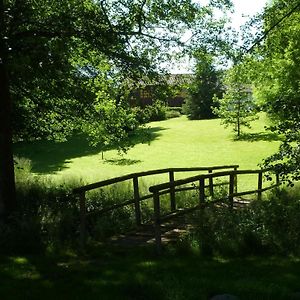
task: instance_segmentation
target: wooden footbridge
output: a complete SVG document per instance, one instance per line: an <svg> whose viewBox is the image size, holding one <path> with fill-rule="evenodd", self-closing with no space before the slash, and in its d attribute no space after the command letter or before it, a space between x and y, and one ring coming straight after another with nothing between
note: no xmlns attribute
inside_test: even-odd
<svg viewBox="0 0 300 300"><path fill-rule="evenodd" d="M227 166L201 167L185 168L173 168L153 170L130 174L90 184L72 190L79 197L80 219L80 239L82 247L84 247L86 238L86 226L87 218L95 214L100 217L106 213L110 212L119 208L131 205L134 207L136 227L143 230L147 229L147 234L153 237L158 254L161 252L162 244L162 232L166 231L167 225L173 219L204 207L209 204L221 203L226 205L229 209L233 209L235 202L239 202L240 197L254 193L259 201L262 197L262 193L280 185L279 176L270 169L246 170L239 170L239 165L229 165ZM117 183L132 181L132 199L127 200L99 210L86 212L86 192L112 185ZM192 207L177 208L176 193L192 190L196 191L198 196L198 202ZM168 181L160 184L153 185L149 187L149 193L141 195L140 186L140 182L143 177L149 176L163 174L168 175ZM253 174L257 176L257 189L238 192L238 188L239 176ZM151 222L143 223L141 215L141 201L152 201L153 208ZM161 196L169 194L170 203L168 212L162 213L161 204ZM215 187L224 185L228 187L226 195L219 199L215 194ZM263 175L267 175L271 179L271 174L275 174L275 182L271 185L264 187ZM192 172L199 174L175 180L177 174L183 173L187 174ZM219 179L225 179L226 181L220 182ZM180 227L177 222L176 227Z"/></svg>

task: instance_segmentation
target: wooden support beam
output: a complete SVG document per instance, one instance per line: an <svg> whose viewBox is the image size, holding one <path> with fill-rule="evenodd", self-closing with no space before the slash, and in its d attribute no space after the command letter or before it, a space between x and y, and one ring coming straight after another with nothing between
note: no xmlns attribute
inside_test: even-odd
<svg viewBox="0 0 300 300"><path fill-rule="evenodd" d="M213 177L209 177L209 186L210 196L213 197L214 195L214 188L213 181ZM212 173L212 169L211 169L207 172Z"/></svg>
<svg viewBox="0 0 300 300"><path fill-rule="evenodd" d="M229 177L229 194L228 198L229 202L229 208L232 209L233 209L233 196L234 192L235 178L235 174L233 173L231 173Z"/></svg>
<svg viewBox="0 0 300 300"><path fill-rule="evenodd" d="M205 202L205 179L204 177L200 177L199 182L199 203L201 207L204 206Z"/></svg>
<svg viewBox="0 0 300 300"><path fill-rule="evenodd" d="M235 177L234 188L235 193L239 192L238 191L238 185L237 180L238 176L237 178L237 173L235 173ZM237 171L238 167L234 167L234 171Z"/></svg>
<svg viewBox="0 0 300 300"><path fill-rule="evenodd" d="M262 181L263 177L262 175L262 171L258 173L258 185L257 200L259 200L259 202L262 198L262 190L261 192L262 188Z"/></svg>
<svg viewBox="0 0 300 300"><path fill-rule="evenodd" d="M175 211L176 210L176 206L175 191L175 187L171 185L174 184L174 171L170 171L169 174L170 190L170 201L171 211Z"/></svg>

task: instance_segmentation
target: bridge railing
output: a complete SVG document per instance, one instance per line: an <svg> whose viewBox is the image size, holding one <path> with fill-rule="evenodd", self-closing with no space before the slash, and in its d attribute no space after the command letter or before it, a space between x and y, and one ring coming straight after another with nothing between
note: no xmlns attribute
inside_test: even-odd
<svg viewBox="0 0 300 300"><path fill-rule="evenodd" d="M249 170L237 170L237 168L233 170L198 175L182 179L155 185L150 187L149 190L152 194L153 199L154 215L153 217L154 221L154 229L157 252L161 252L161 230L160 226L162 220L169 219L179 215L177 213L173 213L162 216L161 211L160 195L167 193L170 193L183 190L184 189L178 187L191 183L195 183L193 188L197 188L199 192L199 201L197 205L191 208L185 209L182 213L204 207L206 203L205 187L209 187L209 192L212 196L214 192L213 190L215 185L213 182L215 178L229 177L229 185L228 194L225 198L219 199L214 199L210 202L213 203L223 201L227 201L230 209L233 209L234 197L242 196L252 194L257 194L257 199L260 200L263 192L274 188L280 185L279 179L279 175L275 173L276 175L276 183L270 186L263 187L263 174L267 172L275 172L271 169ZM246 174L257 174L257 188L258 189L240 192L237 191L237 181L239 175L244 175ZM209 181L207 186L205 180ZM173 195L175 202L175 195Z"/></svg>
<svg viewBox="0 0 300 300"><path fill-rule="evenodd" d="M80 238L82 246L85 244L86 234L86 218L90 215L94 214L101 215L113 210L129 205L134 205L135 219L137 225L141 225L142 222L141 217L141 208L140 203L145 200L154 198L152 193L141 196L140 193L139 179L148 176L162 174L168 174L170 187L168 190L163 190L156 192L157 195L170 194L170 207L171 211L176 211L176 200L175 196L176 192L185 190L194 189L194 187L183 187L176 189L173 183L178 182L175 178L176 173L187 172L207 172L212 175L214 171L230 169L236 171L239 166L237 165L225 165L223 166L202 167L182 168L172 168L160 169L134 173L101 181L76 188L72 192L79 197L80 219ZM125 182L126 181L132 181L133 191L133 197L121 203L117 203L108 207L90 212L87 212L86 207L86 193L89 191L108 186L121 182ZM209 185L212 192L213 182L211 178Z"/></svg>

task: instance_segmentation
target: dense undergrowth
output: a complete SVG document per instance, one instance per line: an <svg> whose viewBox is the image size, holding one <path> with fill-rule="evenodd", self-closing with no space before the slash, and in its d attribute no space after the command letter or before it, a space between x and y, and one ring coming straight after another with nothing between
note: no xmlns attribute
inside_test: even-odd
<svg viewBox="0 0 300 300"><path fill-rule="evenodd" d="M274 191L264 201L254 200L248 205L242 208L231 210L222 206L210 206L201 211L197 212L197 216L195 219L194 230L186 237L185 242L190 248L206 256L210 256L243 257L251 255L281 255L286 256L291 255L300 256L300 198L298 193L290 193L283 189Z"/></svg>
<svg viewBox="0 0 300 300"><path fill-rule="evenodd" d="M178 248L186 248L205 256L213 256L218 255L227 256L264 255L300 255L300 204L299 189L295 188L291 190L281 189L269 194L265 201L254 201L247 207L232 211L225 207L208 207L193 217L194 223L194 229L177 244ZM72 193L72 189L83 184L77 180L61 181L59 184L46 177L33 176L30 172L30 161L18 160L16 176L17 186L17 196L20 209L11 218L9 224L0 227L0 251L5 254L39 253L62 251L66 249L78 250L79 232L79 205L77 197ZM100 216L96 214L90 216L87 221L88 242L103 241L110 236L127 231L135 227L135 217L133 205L129 205ZM118 186L87 193L87 211L92 212L132 198L133 193L131 185L123 183ZM177 203L179 207L189 207L194 205L198 200L197 190L177 195ZM142 218L144 222L149 221L153 214L152 200L142 203ZM169 195L161 196L162 212L167 212L170 206ZM224 194L224 186L214 193L219 196ZM147 190L146 186L141 188Z"/></svg>

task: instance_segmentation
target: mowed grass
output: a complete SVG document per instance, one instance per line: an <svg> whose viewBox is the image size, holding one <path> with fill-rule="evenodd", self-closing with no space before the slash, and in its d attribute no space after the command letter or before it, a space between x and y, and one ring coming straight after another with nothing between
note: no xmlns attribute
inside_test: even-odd
<svg viewBox="0 0 300 300"><path fill-rule="evenodd" d="M81 179L85 184L130 173L155 169L174 167L185 167L208 166L239 164L241 169L255 169L262 160L277 150L279 145L278 137L272 133L265 131L264 127L268 121L262 113L259 120L254 122L251 130L246 130L244 135L240 140L236 140L231 128L226 129L220 125L220 119L190 121L185 116L164 121L150 123L146 136L135 138L137 144L121 157L115 149L104 151L104 160L101 154L101 147L93 148L81 137L76 137L66 142L57 143L40 141L31 143L20 143L15 146L15 154L20 157L29 158L32 162L32 171L37 174L49 176L56 180L69 178ZM167 180L167 177L160 177L148 179L149 183ZM252 183L257 179L246 179ZM184 176L179 174L177 178Z"/></svg>

